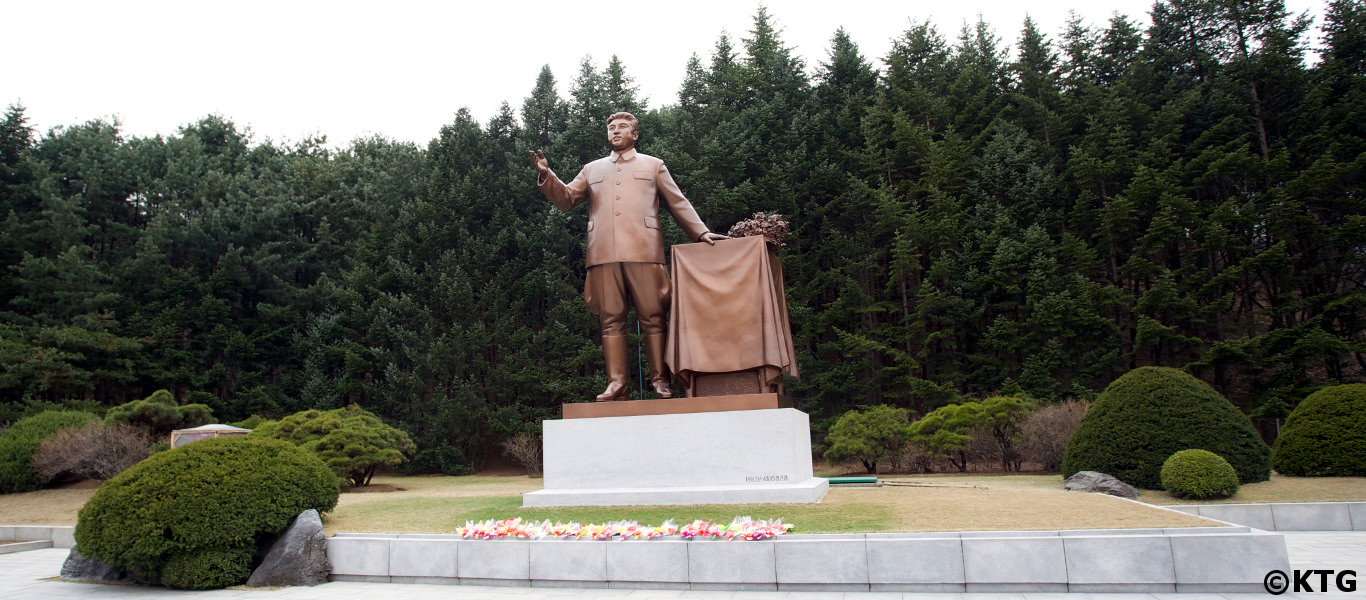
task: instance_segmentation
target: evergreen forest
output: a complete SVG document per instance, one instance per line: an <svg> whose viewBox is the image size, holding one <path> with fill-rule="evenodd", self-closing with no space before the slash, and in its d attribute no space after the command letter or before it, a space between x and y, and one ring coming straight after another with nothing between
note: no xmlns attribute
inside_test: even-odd
<svg viewBox="0 0 1366 600"><path fill-rule="evenodd" d="M997 394L1026 394L1044 403L1091 398L1128 369L1150 365L1182 368L1209 383L1255 420L1265 437L1300 399L1330 383L1362 381L1366 350L1366 2L1330 0L1318 22L1287 12L1281 0L1162 0L1151 7L1151 24L1118 14L1103 24L1074 18L1052 33L1027 18L1009 44L984 20L950 33L916 20L886 48L859 48L839 29L822 57L797 57L763 7L742 36L723 35L689 62L677 97L649 107L621 61L584 59L577 74L542 70L519 107L507 104L483 124L462 109L424 146L370 136L333 149L321 137L283 143L260 141L225 115L208 116L167 137L125 137L116 121L99 120L36 132L19 104L9 105L0 132L0 423L52 407L110 407L168 389L181 404L202 403L222 422L358 404L410 433L419 448L413 469L458 474L480 468L504 440L558 416L561 403L589 400L605 385L596 322L582 301L587 210L560 212L541 197L526 152L540 148L563 179L606 152L605 117L623 109L641 118L640 150L663 159L706 223L718 233L756 212L780 213L792 226L781 255L801 378L786 385L797 406L811 415L817 441L841 414L854 407L887 404L922 415L945 404ZM664 217L667 244L687 243L680 229Z"/></svg>

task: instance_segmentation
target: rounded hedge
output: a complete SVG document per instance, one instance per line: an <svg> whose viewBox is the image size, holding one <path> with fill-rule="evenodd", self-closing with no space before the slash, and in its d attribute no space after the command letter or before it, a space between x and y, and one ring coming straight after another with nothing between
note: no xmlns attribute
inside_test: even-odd
<svg viewBox="0 0 1366 600"><path fill-rule="evenodd" d="M78 411L47 411L17 421L0 436L0 493L26 492L40 489L44 486L37 476L33 464L34 458L43 441L60 430L83 426L98 419L94 414Z"/></svg>
<svg viewBox="0 0 1366 600"><path fill-rule="evenodd" d="M1207 450L1225 458L1233 467L1242 483L1268 480L1271 471L1270 448L1260 439L1249 418L1207 384L1178 369L1162 367L1142 367L1129 372L1112 382L1093 403L1068 442L1062 464L1064 478L1085 470L1100 471L1140 488L1159 489L1161 465L1174 453L1191 448Z"/></svg>
<svg viewBox="0 0 1366 600"><path fill-rule="evenodd" d="M1176 452L1163 463L1160 473L1162 487L1174 496L1201 499L1231 496L1237 493L1239 486L1238 476L1233 467L1221 457L1209 451L1198 449L1190 449Z"/></svg>
<svg viewBox="0 0 1366 600"><path fill-rule="evenodd" d="M329 512L337 503L339 490L335 476L315 455L282 441L232 437L198 441L156 454L107 481L80 511L75 536L80 553L144 576L157 577L169 588L204 589L240 584L249 576L259 540L280 534L298 514L308 509Z"/></svg>
<svg viewBox="0 0 1366 600"><path fill-rule="evenodd" d="M1276 471L1287 475L1310 476L1366 476L1366 384L1347 384L1324 388L1303 399L1289 416L1274 445L1273 460Z"/></svg>

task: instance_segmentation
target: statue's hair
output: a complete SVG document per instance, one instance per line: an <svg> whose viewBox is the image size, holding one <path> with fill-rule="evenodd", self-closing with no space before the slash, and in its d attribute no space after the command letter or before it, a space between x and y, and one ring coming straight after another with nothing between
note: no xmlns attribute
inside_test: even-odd
<svg viewBox="0 0 1366 600"><path fill-rule="evenodd" d="M626 120L632 125L633 130L636 134L640 133L639 123L634 115L628 112L616 112L609 116L606 123L610 125L611 122L615 120Z"/></svg>

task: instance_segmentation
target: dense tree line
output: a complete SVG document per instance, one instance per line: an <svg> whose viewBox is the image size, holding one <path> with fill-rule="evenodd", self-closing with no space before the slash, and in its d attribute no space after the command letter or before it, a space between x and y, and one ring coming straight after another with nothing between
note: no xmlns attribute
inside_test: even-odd
<svg viewBox="0 0 1366 600"><path fill-rule="evenodd" d="M183 403L206 403L221 420L360 404L409 430L418 446L417 467L457 473L480 464L497 442L558 415L558 404L589 398L603 386L595 323L581 302L587 211L559 212L541 198L524 155L539 147L562 174L605 153L603 119L614 110L633 110L642 120L641 151L663 158L708 225L719 232L756 211L779 212L794 229L782 256L802 378L788 389L821 430L853 405L891 404L923 413L960 398L1024 392L1045 401L1091 397L1116 376L1140 365L1184 366L1266 424L1328 381L1358 381L1365 366L1366 8L1360 0L1331 0L1318 29L1276 0L1165 0L1152 6L1150 27L1118 14L1101 27L1073 19L1054 37L1027 19L1012 48L981 21L949 38L928 23L915 23L886 50L880 72L841 29L815 66L792 54L764 8L739 40L722 34L707 57L693 56L675 103L650 109L615 56L604 68L586 58L562 98L550 69L543 69L518 111L507 105L482 125L463 109L426 147L369 137L334 151L317 138L290 144L260 142L224 116L209 116L169 137L125 138L116 122L94 121L37 134L16 104L0 128L0 383L5 419L50 404L117 405L166 387ZM670 220L668 242L686 241Z"/></svg>

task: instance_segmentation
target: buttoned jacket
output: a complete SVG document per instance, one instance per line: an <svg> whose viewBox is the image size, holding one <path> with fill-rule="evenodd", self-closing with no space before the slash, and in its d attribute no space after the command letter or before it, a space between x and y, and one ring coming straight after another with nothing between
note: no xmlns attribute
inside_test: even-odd
<svg viewBox="0 0 1366 600"><path fill-rule="evenodd" d="M620 153L614 152L585 166L570 183L565 184L551 171L538 181L538 186L550 202L566 212L586 200L590 206L587 240L587 267L617 262L664 263L663 238L659 223L659 207L662 200L678 224L693 241L709 231L669 173L662 160L637 152L632 148Z"/></svg>

